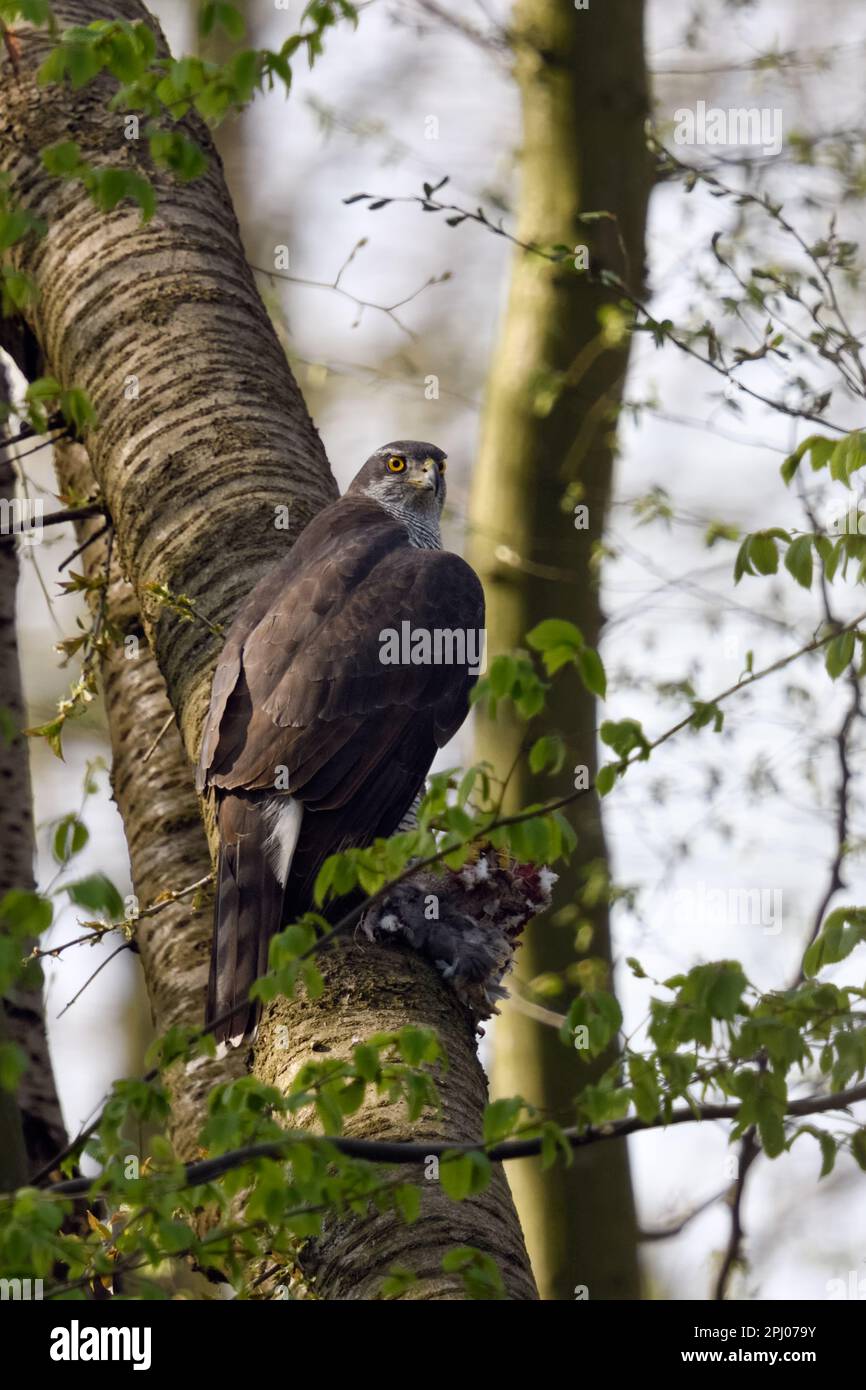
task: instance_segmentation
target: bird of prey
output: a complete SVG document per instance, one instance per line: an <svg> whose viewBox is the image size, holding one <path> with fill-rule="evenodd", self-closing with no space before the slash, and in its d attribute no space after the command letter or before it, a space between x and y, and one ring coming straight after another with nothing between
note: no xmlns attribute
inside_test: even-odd
<svg viewBox="0 0 866 1390"><path fill-rule="evenodd" d="M239 608L216 668L200 752L197 787L215 793L219 844L216 903L207 1010L216 1039L236 1047L254 1031L258 1011L247 999L252 982L267 970L269 941L278 930L310 908L317 873L329 855L392 833L408 822L435 754L463 724L475 675L464 642L464 661L429 659L443 648L421 642L399 661L383 657L385 633L481 633L484 621L484 593L475 572L459 556L441 550L440 518L445 498L445 453L427 442L397 441L379 448L360 469L344 496L320 512L304 529L290 553L267 572Z"/></svg>

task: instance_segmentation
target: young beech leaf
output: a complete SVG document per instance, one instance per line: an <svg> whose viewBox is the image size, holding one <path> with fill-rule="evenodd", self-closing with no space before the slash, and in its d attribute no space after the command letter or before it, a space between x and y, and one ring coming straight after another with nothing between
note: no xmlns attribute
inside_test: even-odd
<svg viewBox="0 0 866 1390"><path fill-rule="evenodd" d="M804 535L793 540L785 555L785 567L794 578L796 582L806 589L811 587L813 573L812 536Z"/></svg>
<svg viewBox="0 0 866 1390"><path fill-rule="evenodd" d="M827 646L825 658L825 666L828 674L834 682L848 667L854 655L855 639L853 631L848 631L838 635Z"/></svg>

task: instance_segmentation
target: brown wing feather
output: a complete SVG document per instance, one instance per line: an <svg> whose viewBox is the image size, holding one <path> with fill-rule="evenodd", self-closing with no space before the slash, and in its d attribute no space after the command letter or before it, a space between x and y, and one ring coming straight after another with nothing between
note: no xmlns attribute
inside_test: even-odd
<svg viewBox="0 0 866 1390"><path fill-rule="evenodd" d="M240 678L245 644L257 633L257 642L267 645L271 640L279 609L290 595L294 606L294 628L290 645L274 651L275 663L288 663L322 619L312 599L326 612L339 598L341 587L358 582L382 551L400 543L399 528L375 503L363 498L342 498L318 514L302 533L285 559L269 570L242 603L231 626L213 677L211 699L203 730L196 784L201 792L209 783L211 769L226 763L246 739L243 719L238 727L225 715Z"/></svg>
<svg viewBox="0 0 866 1390"><path fill-rule="evenodd" d="M474 573L457 555L411 548L405 528L367 498L349 495L325 510L306 528L292 552L255 587L236 617L215 673L211 703L203 734L197 784L216 789L225 826L210 996L211 1016L226 1006L234 1011L231 1027L250 1026L256 1011L245 1011L242 1001L253 978L265 968L268 940L280 923L273 901L273 875L267 863L260 801L276 787L304 803L303 819L282 904L283 922L308 908L317 872L328 855L392 832L411 805L436 752L465 719L473 676L461 665L382 665L380 633L408 621L413 629L481 629L484 619L483 591ZM229 1036L227 1025L216 1036Z"/></svg>
<svg viewBox="0 0 866 1390"><path fill-rule="evenodd" d="M353 532L342 535L342 552L327 543L298 572L285 574L282 590L243 638L232 645L218 689L222 707L216 739L209 728L207 784L228 790L273 790L280 767L288 770L279 786L313 807L323 794L333 801L341 781L348 801L361 781L373 776L416 721L424 730L430 760L464 719L472 678L461 665L382 665L380 632L408 621L413 628L477 629L483 625L483 594L474 572L455 554L411 549L404 528L386 517L383 523L364 514ZM343 499L353 510L363 505L355 499Z"/></svg>

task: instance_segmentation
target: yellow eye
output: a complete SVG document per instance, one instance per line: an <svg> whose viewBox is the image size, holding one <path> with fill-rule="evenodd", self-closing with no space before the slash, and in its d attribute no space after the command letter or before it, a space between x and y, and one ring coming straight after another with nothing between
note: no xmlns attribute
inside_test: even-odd
<svg viewBox="0 0 866 1390"><path fill-rule="evenodd" d="M439 463L439 470L442 475L446 472L446 463L444 457Z"/></svg>
<svg viewBox="0 0 866 1390"><path fill-rule="evenodd" d="M400 473L406 469L406 460L398 456L393 456L387 460L387 466L390 472L395 473Z"/></svg>

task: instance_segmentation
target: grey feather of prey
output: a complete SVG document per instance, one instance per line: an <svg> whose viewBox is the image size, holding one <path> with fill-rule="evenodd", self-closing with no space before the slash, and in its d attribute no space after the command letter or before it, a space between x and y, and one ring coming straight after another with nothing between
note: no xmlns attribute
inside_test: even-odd
<svg viewBox="0 0 866 1390"><path fill-rule="evenodd" d="M504 859L490 849L458 871L446 870L444 875L422 870L399 885L363 917L359 930L371 940L386 942L403 941L428 959L445 978L474 1019L475 1026L499 1011L496 1003L509 995L502 982L512 968L516 948L527 921L550 906L552 889L557 877L551 870Z"/></svg>

